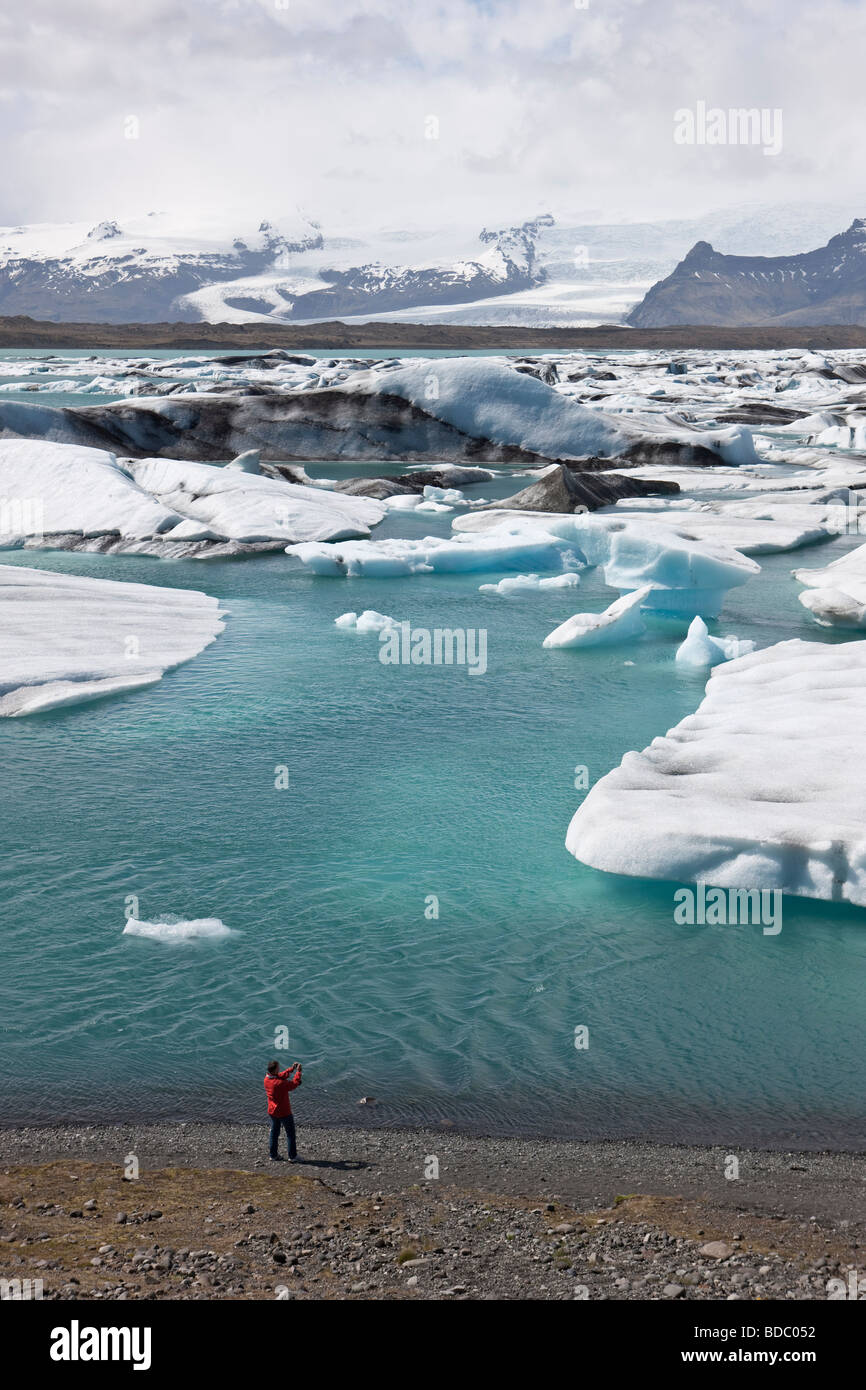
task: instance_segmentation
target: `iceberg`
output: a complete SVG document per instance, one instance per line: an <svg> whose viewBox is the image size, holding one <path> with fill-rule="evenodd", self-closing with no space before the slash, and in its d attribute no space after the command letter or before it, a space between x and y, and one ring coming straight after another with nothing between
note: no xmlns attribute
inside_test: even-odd
<svg viewBox="0 0 866 1390"><path fill-rule="evenodd" d="M620 502L616 505L615 514L637 521L644 520L657 525L670 525L681 537L725 544L745 554L753 555L778 553L829 540L832 535L830 518L826 509L805 505L798 507L792 506L760 507L756 504L753 513L747 504L694 504L690 507L671 506L646 508ZM606 514L614 514L613 508Z"/></svg>
<svg viewBox="0 0 866 1390"><path fill-rule="evenodd" d="M825 627L866 628L866 543L849 552L822 569L796 569L793 576L808 588L798 596L800 603L810 611L818 623Z"/></svg>
<svg viewBox="0 0 866 1390"><path fill-rule="evenodd" d="M293 543L344 539L348 537L369 535L371 528L384 519L385 509L379 501L297 484L288 484L263 476L206 464L158 458L129 460L129 472L142 489L174 512L199 522L226 539L242 542L289 540Z"/></svg>
<svg viewBox="0 0 866 1390"><path fill-rule="evenodd" d="M122 934L149 939L165 943L183 942L198 939L212 940L224 938L236 934L218 918L186 919L167 915L152 922L132 918L127 921Z"/></svg>
<svg viewBox="0 0 866 1390"><path fill-rule="evenodd" d="M683 527L670 520L660 524L653 516L633 521L628 514L531 515L517 512L477 512L455 518L451 529L459 535L516 542L522 537L540 548L546 535L551 555L557 554L556 547L569 546L582 564L601 567L608 586L626 592L650 586L642 606L683 616L718 616L727 590L742 585L760 570L758 563L720 541L696 540L688 530L689 513Z"/></svg>
<svg viewBox="0 0 866 1390"><path fill-rule="evenodd" d="M4 499L0 515L0 542L8 546L32 536L74 533L82 539L112 533L124 539L154 538L169 530L183 519L180 513L156 500L120 465L113 454L100 449L38 441L0 441L0 498Z"/></svg>
<svg viewBox="0 0 866 1390"><path fill-rule="evenodd" d="M706 624L700 616L696 616L691 622L686 639L678 648L675 659L678 663L699 668L712 667L724 661L734 659L754 650L755 642L748 639L740 639L731 636L719 638L710 635Z"/></svg>
<svg viewBox="0 0 866 1390"><path fill-rule="evenodd" d="M477 572L522 567L528 564L539 568L560 570L577 565L572 549L565 540L537 527L514 535L504 531L482 536L458 534L450 538L428 537L413 539L394 538L329 545L304 543L287 547L286 552L315 574L333 577L388 577L437 572L444 573Z"/></svg>
<svg viewBox="0 0 866 1390"><path fill-rule="evenodd" d="M359 615L353 611L345 613L335 619L335 625L344 630L351 630L362 634L377 633L399 626L397 620L373 610L366 610Z"/></svg>
<svg viewBox="0 0 866 1390"><path fill-rule="evenodd" d="M641 752L627 752L620 766L596 782L569 824L566 848L586 865L619 874L732 888L780 890L789 894L866 906L866 781L851 775L866 724L866 642L829 645L793 639L719 665L711 675L699 710Z"/></svg>
<svg viewBox="0 0 866 1390"><path fill-rule="evenodd" d="M2 440L0 450L0 547L57 548L152 554L167 558L233 553L258 545L281 548L287 543L367 536L387 513L381 502L276 480L238 466L218 467L169 459L119 460L107 450L41 441Z"/></svg>
<svg viewBox="0 0 866 1390"><path fill-rule="evenodd" d="M495 584L481 584L478 592L502 595L510 595L516 593L573 587L579 585L579 575L575 572L570 571L565 573L542 578L536 574L521 574L504 578Z"/></svg>
<svg viewBox="0 0 866 1390"><path fill-rule="evenodd" d="M568 619L545 638L542 645L546 648L566 648L611 645L641 636L646 630L641 614L641 606L647 599L651 586L647 586L619 598L600 614L580 613Z"/></svg>
<svg viewBox="0 0 866 1390"><path fill-rule="evenodd" d="M195 657L225 628L218 600L199 592L85 578L8 565L0 567L0 716L15 717L80 703L124 691L133 691L158 682L166 671Z"/></svg>
<svg viewBox="0 0 866 1390"><path fill-rule="evenodd" d="M212 462L259 450L261 460L280 463L309 460L393 460L462 465L482 462L525 465L626 456L632 462L750 465L758 461L751 430L742 424L693 426L684 418L653 413L639 397L616 413L588 405L502 357L442 358L323 364L317 373L290 369L271 386L244 385L222 378L213 388L198 382L198 389L177 381L172 387L141 382L135 397L106 404L56 409L0 399L0 437L39 439L99 447L111 441L118 453L131 456L185 457ZM218 365L210 364L202 370L212 376Z"/></svg>

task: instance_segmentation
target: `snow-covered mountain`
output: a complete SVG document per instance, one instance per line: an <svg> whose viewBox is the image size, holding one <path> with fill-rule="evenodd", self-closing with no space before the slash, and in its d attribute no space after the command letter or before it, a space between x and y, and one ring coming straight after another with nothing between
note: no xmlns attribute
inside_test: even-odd
<svg viewBox="0 0 866 1390"><path fill-rule="evenodd" d="M252 229L212 226L190 231L160 213L141 219L0 229L0 316L27 315L42 320L97 322L211 321L304 321L441 304L461 304L540 285L545 275L536 258L536 239L553 220L546 215L512 228L482 231L466 254L438 262L407 264L368 259L370 247L356 240L325 239L318 223L300 217L290 226L262 221Z"/></svg>
<svg viewBox="0 0 866 1390"><path fill-rule="evenodd" d="M732 208L690 220L587 222L568 210L492 230L441 225L382 227L364 231L325 228L300 212L268 220L237 213L185 222L163 213L82 223L0 228L0 316L25 315L48 321L131 322L175 321L301 323L328 319L544 327L623 322L654 284L666 278L698 240L710 241L723 252L741 257L790 256L821 243L856 214L848 205L790 204Z"/></svg>
<svg viewBox="0 0 866 1390"><path fill-rule="evenodd" d="M105 220L95 224L48 224L0 229L0 313L58 321L150 322L171 319L194 320L202 317L192 309L183 310L183 298L204 286L248 275L260 275L276 266L287 264L291 256L322 246L322 233L316 223L299 216L292 225L277 228L267 221L232 229L206 222L192 229L163 214L154 213L128 221Z"/></svg>

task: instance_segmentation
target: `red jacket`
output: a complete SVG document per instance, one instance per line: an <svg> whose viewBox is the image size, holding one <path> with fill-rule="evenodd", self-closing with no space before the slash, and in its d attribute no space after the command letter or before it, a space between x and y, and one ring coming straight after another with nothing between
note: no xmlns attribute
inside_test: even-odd
<svg viewBox="0 0 866 1390"><path fill-rule="evenodd" d="M292 1114L289 1093L301 1084L300 1063L294 1069L294 1075L290 1078L290 1068L273 1076L266 1074L264 1080L264 1086L268 1099L268 1114L273 1117L286 1117Z"/></svg>

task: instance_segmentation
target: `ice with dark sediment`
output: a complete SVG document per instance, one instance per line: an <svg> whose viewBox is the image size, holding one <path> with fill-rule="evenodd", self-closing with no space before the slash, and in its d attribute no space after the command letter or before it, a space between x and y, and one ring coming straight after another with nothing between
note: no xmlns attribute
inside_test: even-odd
<svg viewBox="0 0 866 1390"><path fill-rule="evenodd" d="M386 515L381 502L279 481L241 467L219 467L170 459L119 459L107 450L35 440L1 440L0 445L0 547L24 546L153 554L166 558L205 557L262 545L283 546L289 541L328 540L367 535Z"/></svg>

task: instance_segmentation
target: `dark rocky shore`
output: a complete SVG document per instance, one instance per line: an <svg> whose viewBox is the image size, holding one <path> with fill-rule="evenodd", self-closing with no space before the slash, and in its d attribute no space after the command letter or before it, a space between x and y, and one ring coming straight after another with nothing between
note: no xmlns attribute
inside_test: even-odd
<svg viewBox="0 0 866 1390"><path fill-rule="evenodd" d="M341 350L354 348L488 350L492 353L514 349L560 350L653 349L667 350L708 349L713 351L800 348L822 350L866 347L866 328L843 324L808 327L719 327L695 325L643 329L614 324L588 328L537 328L396 322L346 323L336 320L303 325L278 325L255 323L82 323L43 321L24 316L0 317L0 348L123 350L171 349L180 351L263 350L268 348Z"/></svg>
<svg viewBox="0 0 866 1390"><path fill-rule="evenodd" d="M429 1131L308 1128L299 1120L300 1163L268 1161L265 1125L58 1126L0 1130L0 1277L43 1280L45 1298L130 1299L338 1298L822 1300L866 1266L866 1155L740 1151L632 1143L494 1139Z"/></svg>

